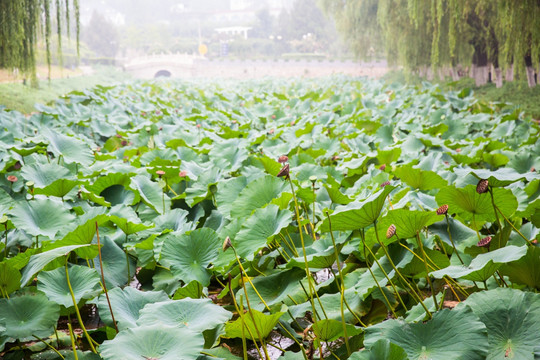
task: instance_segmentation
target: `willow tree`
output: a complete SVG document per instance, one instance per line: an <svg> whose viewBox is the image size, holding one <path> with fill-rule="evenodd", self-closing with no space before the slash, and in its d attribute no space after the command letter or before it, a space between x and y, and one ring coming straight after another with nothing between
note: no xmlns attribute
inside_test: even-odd
<svg viewBox="0 0 540 360"><path fill-rule="evenodd" d="M70 23L72 16L75 20L76 27L77 49L79 40L79 1L77 0L57 0L0 0L0 68L15 69L26 75L31 77L34 83L36 79L36 68L37 46L40 40L45 40L47 62L50 76L51 54L51 40L53 23L55 24L58 44L58 50L61 55L62 37L64 31L70 37Z"/></svg>
<svg viewBox="0 0 540 360"><path fill-rule="evenodd" d="M381 32L377 22L378 0L362 0L350 1L320 0L320 4L326 13L332 15L336 20L336 28L344 37L346 42L357 57L364 59L369 59L384 53L384 49Z"/></svg>

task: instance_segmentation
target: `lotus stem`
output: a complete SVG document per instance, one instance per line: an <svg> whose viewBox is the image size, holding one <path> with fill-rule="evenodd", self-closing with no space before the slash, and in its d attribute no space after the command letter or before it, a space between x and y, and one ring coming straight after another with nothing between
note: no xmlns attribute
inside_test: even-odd
<svg viewBox="0 0 540 360"><path fill-rule="evenodd" d="M366 257L367 268L370 273L372 276L378 288L386 301L389 308L395 318L397 319L397 316L392 306L392 305L384 292L375 275L371 269L371 267L368 262ZM370 254L374 259L377 264L385 276L388 281L389 280L388 276L378 261L373 253L370 248L368 248L364 238L362 235L361 238L364 246L364 250L367 248ZM397 294L397 289L394 288L396 292Z"/></svg>
<svg viewBox="0 0 540 360"><path fill-rule="evenodd" d="M339 288L341 294L340 303L340 309L341 313L343 330L344 334L344 338L348 356L352 355L351 354L350 346L348 341L348 337L344 312L343 306L344 298L345 287L344 278L341 269L341 265L339 260L339 256L334 236L333 235L331 223L331 219L328 212L325 213L329 222L329 230L333 245L336 263L338 270L340 280L341 284L338 282L336 277L334 277Z"/></svg>
<svg viewBox="0 0 540 360"><path fill-rule="evenodd" d="M102 281L102 285L106 298L111 316L114 326L115 329L117 333L119 332L115 319L112 308L111 303L109 298L105 280L104 275L102 260L101 249L99 231L99 227L97 222L95 222L96 228L96 232L98 247L98 251L100 267L101 277Z"/></svg>
<svg viewBox="0 0 540 360"><path fill-rule="evenodd" d="M78 356L76 348L75 340L72 327L70 322L67 323L68 327L71 341L74 358L76 360L78 360Z"/></svg>
<svg viewBox="0 0 540 360"><path fill-rule="evenodd" d="M402 275L395 265L389 253L387 248L381 240L380 240L377 227L377 222L375 219L374 223L374 228L377 241L379 243L388 259L393 269L399 277L409 288L413 296L421 305L429 316L431 319L431 313L423 302L422 297L418 294L416 292L410 284L408 280ZM399 240L394 230L394 236Z"/></svg>
<svg viewBox="0 0 540 360"><path fill-rule="evenodd" d="M491 186L489 186L488 189L490 195L491 201L494 211L496 218L497 223L499 228L499 231L503 229L502 228L500 220L497 213L497 207L494 201L494 199L493 190Z"/></svg>
<svg viewBox="0 0 540 360"><path fill-rule="evenodd" d="M445 217L447 225L447 232L449 236L449 238L456 254L456 255L462 264L463 266L464 264L464 262L462 258L461 258L453 240L451 233L449 219L447 214L445 214Z"/></svg>
<svg viewBox="0 0 540 360"><path fill-rule="evenodd" d="M36 338L36 339L40 341L52 350L59 356L63 359L65 359L65 358L58 350L41 338L37 336L34 334L31 335Z"/></svg>
<svg viewBox="0 0 540 360"><path fill-rule="evenodd" d="M66 255L65 267L66 279L67 283L70 293L72 299L79 324L89 343L90 347L92 351L93 352L97 354L97 352L93 344L93 340L88 333L85 327L75 298L72 287L70 283L68 267L68 258Z"/></svg>
<svg viewBox="0 0 540 360"><path fill-rule="evenodd" d="M305 247L305 243L303 237L302 230L300 222L300 218L298 202L296 196L293 184L289 173L286 177L289 182L291 189L295 206L295 210L296 218L299 228L299 233L303 254L306 274L308 282L309 290L309 297L311 305L313 310L314 322L315 323L317 322L315 305L313 299L313 295L314 291L312 282L311 271L310 273ZM322 349L320 349L320 354L322 360L323 358Z"/></svg>
<svg viewBox="0 0 540 360"><path fill-rule="evenodd" d="M245 334L244 332L246 327L252 338L254 338L251 334L251 333L250 329L246 326L245 321L243 317L243 313L239 308L235 298L235 295L232 289L230 275L229 276L229 282L228 280L229 291L232 297L233 303L237 312L238 313L242 323L242 336L243 354L244 360L248 360L247 353L247 346L246 341ZM262 354L261 354L256 344L255 344L259 353L262 359Z"/></svg>
<svg viewBox="0 0 540 360"><path fill-rule="evenodd" d="M529 246L534 246L529 239L526 238L513 224L502 212L496 205L495 208L495 209L499 211L501 215L504 219L512 228L521 237L526 241Z"/></svg>
<svg viewBox="0 0 540 360"><path fill-rule="evenodd" d="M440 310L437 302L436 295L434 289L434 287L429 276L429 272L427 262L426 256L421 239L420 238L418 230L416 233L416 237L421 253L423 257L423 262L425 266L426 274L426 279L431 289L432 294L436 310Z"/></svg>

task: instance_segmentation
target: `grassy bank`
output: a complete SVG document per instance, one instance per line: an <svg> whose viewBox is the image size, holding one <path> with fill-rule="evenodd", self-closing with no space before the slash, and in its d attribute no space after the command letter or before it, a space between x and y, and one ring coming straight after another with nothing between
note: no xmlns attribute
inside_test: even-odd
<svg viewBox="0 0 540 360"><path fill-rule="evenodd" d="M93 74L59 79L54 79L49 82L46 80L41 80L38 88L34 88L21 82L13 83L0 83L0 104L10 109L17 110L24 113L30 113L35 111L34 105L37 103L46 104L54 100L63 95L75 90L81 90L98 85L105 85L117 83L129 79L129 76L115 68L106 67L96 68Z"/></svg>
<svg viewBox="0 0 540 360"><path fill-rule="evenodd" d="M474 79L469 78L465 78L458 81L433 81L441 86L444 91L453 90L459 91L466 88L472 89L475 97L486 102L494 102L505 103L512 107L518 107L528 115L537 120L540 119L540 85L533 88L528 87L526 81L503 82L503 88L497 88L493 82L486 85L478 87L475 84ZM391 82L405 83L415 85L420 85L424 80L417 76L407 74L403 71L392 71L385 76L384 81Z"/></svg>

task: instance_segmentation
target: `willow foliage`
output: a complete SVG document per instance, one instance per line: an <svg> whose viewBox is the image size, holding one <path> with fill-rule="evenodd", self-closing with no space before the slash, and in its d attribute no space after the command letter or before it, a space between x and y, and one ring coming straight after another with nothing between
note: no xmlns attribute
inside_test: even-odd
<svg viewBox="0 0 540 360"><path fill-rule="evenodd" d="M58 51L61 56L61 40L64 29L70 37L70 26L71 8L75 9L74 16L76 27L77 48L79 41L79 5L78 0L55 0L54 4L51 0L1 0L0 5L0 68L16 69L31 76L35 81L36 69L36 50L39 39L44 39L46 47L47 61L50 74L51 53L51 34L52 22L55 22L58 39ZM56 16L51 17L52 10Z"/></svg>
<svg viewBox="0 0 540 360"><path fill-rule="evenodd" d="M348 38L359 57L365 57L365 48L372 46L383 47L389 62L403 65L413 70L428 66L435 68L463 65L491 63L498 67L507 67L515 63L518 68L539 64L540 58L540 1L536 0L408 0L320 0L326 11L334 16L339 30Z"/></svg>

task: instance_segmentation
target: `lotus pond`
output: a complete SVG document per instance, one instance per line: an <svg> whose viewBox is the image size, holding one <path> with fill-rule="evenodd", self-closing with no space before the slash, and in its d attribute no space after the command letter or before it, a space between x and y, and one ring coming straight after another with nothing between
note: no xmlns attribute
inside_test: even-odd
<svg viewBox="0 0 540 360"><path fill-rule="evenodd" d="M0 356L4 359L195 359L280 358L287 359L533 359L540 356L540 233L540 128L530 118L503 104L481 103L470 91L444 92L429 83L417 88L356 79L337 77L314 80L269 80L254 82L168 82L132 83L71 93L51 107L41 106L30 116L0 108L0 230Z"/></svg>

